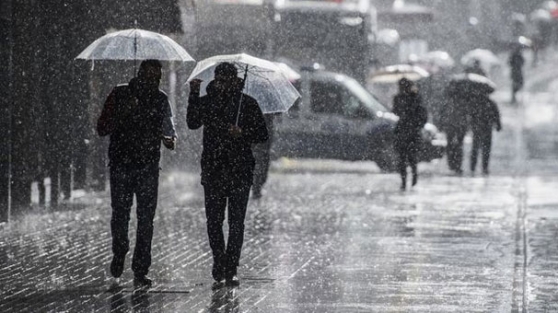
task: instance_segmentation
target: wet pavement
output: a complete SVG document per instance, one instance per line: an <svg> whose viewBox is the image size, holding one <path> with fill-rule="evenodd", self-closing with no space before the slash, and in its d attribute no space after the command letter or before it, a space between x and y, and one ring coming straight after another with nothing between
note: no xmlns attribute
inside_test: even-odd
<svg viewBox="0 0 558 313"><path fill-rule="evenodd" d="M282 159L274 162L264 198L249 203L245 241L239 274L242 285L212 290L211 257L206 236L202 194L197 173L177 172L163 175L153 243L153 263L150 274L156 284L148 291L133 290L129 257L122 279L114 281L107 272L110 259L109 201L107 193L77 194L57 211L37 208L32 213L0 226L0 312L553 312L558 311L558 251L555 242L558 232L558 165L555 157L558 127L552 81L558 76L542 69L530 83L522 105L501 104L505 130L496 134L490 176L452 176L443 160L419 165L420 183L408 192L400 192L398 175L381 173L374 163ZM504 99L507 94L504 90L494 96Z"/></svg>

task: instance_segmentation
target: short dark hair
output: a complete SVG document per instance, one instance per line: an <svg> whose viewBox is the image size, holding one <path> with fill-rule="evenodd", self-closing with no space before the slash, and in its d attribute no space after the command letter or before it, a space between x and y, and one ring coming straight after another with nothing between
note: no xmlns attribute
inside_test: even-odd
<svg viewBox="0 0 558 313"><path fill-rule="evenodd" d="M162 64L159 60L153 59L149 59L141 62L140 67L138 71L138 76L143 76L147 68L153 68L153 67L161 69L162 68Z"/></svg>
<svg viewBox="0 0 558 313"><path fill-rule="evenodd" d="M224 63L221 63L216 66L214 74L217 75L231 76L235 76L235 78L238 74L238 71L236 67L233 63L226 62L222 62Z"/></svg>

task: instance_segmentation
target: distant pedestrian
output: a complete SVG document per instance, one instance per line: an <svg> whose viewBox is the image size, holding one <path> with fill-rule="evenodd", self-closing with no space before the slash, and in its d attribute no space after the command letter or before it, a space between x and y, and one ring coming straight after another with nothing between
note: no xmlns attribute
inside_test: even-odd
<svg viewBox="0 0 558 313"><path fill-rule="evenodd" d="M471 153L470 166L471 172L474 174L480 149L482 157L482 171L483 175L489 175L489 160L491 151L492 139L492 129L495 128L498 132L502 128L501 124L500 113L496 103L489 98L488 95L477 95L471 110L471 127L473 135L473 141Z"/></svg>
<svg viewBox="0 0 558 313"><path fill-rule="evenodd" d="M463 158L463 145L464 139L469 127L468 120L469 109L468 96L463 95L463 91L456 88L455 83L451 82L450 83L445 91L445 103L442 108L440 122L440 129L446 133L447 144L446 151L449 170L450 169L460 176L463 172L462 168Z"/></svg>
<svg viewBox="0 0 558 313"><path fill-rule="evenodd" d="M465 73L470 73L486 76L486 73L482 67L481 64L480 60L474 58L472 66L465 68Z"/></svg>
<svg viewBox="0 0 558 313"><path fill-rule="evenodd" d="M271 148L273 139L274 129L274 119L277 114L265 114L264 116L268 130L269 138L264 142L253 145L253 151L256 163L255 164L253 185L252 186L252 196L254 199L258 199L262 197L262 190L264 185L267 181L271 158Z"/></svg>
<svg viewBox="0 0 558 313"><path fill-rule="evenodd" d="M129 249L128 229L133 198L136 195L137 211L137 223L136 242L133 256L132 267L134 274L134 286L139 287L149 287L153 283L147 276L152 260L151 249L153 233L153 222L157 205L160 154L161 140L168 149L175 149L176 135L172 119L172 111L166 94L159 87L162 71L162 64L157 60L146 60L141 63L137 77L133 78L128 84L115 87L106 100L97 124L97 131L100 136L110 135L109 156L111 201L112 211L111 225L113 258L110 267L111 274L116 278L120 277L124 268L125 257Z"/></svg>
<svg viewBox="0 0 558 313"><path fill-rule="evenodd" d="M251 145L268 141L268 133L263 115L256 100L243 93L243 80L238 78L236 66L230 63L220 63L215 69L215 79L208 84L207 95L200 97L200 80L196 79L190 82L190 93L187 114L188 128L197 129L203 126L203 148L201 164L201 182L204 187L208 237L214 260L212 275L215 281L220 285L224 279L227 285L238 285L237 271L244 237L244 223L253 177L255 163ZM226 247L223 232L223 223L227 206L228 210L229 233ZM239 104L241 108L238 123L236 123Z"/></svg>
<svg viewBox="0 0 558 313"><path fill-rule="evenodd" d="M398 121L395 128L395 149L398 155L398 169L401 176L401 190L406 190L407 166L410 166L412 171L412 186L416 185L418 181L418 176L417 167L418 159L417 155L421 142L421 131L427 120L427 111L422 105L421 98L412 81L404 78L399 81L399 93L394 97L393 104L393 113L399 117Z"/></svg>
<svg viewBox="0 0 558 313"><path fill-rule="evenodd" d="M525 60L522 54L522 48L518 45L511 54L508 62L510 66L510 71L512 83L512 96L511 103L517 103L516 94L523 86L524 82L523 71L523 67Z"/></svg>

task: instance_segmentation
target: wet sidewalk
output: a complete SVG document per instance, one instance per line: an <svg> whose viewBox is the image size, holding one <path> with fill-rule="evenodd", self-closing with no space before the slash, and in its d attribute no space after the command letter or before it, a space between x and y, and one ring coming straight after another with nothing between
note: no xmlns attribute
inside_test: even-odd
<svg viewBox="0 0 558 313"><path fill-rule="evenodd" d="M0 255L3 264L0 270L1 312L352 312L510 312L514 306L521 305L522 272L516 261L521 242L517 237L518 215L521 198L518 180L512 177L470 178L448 176L439 173L440 163L422 166L423 178L414 190L404 193L398 191L397 175L379 173L373 164L364 163L358 171L346 169L346 163L335 165L330 172L312 163L290 162L272 172L266 197L258 201L251 201L247 218L246 239L239 271L241 286L236 288L211 289L211 258L205 232L202 196L197 174L177 173L166 176L161 187L161 202L155 223L154 256L150 275L156 283L148 292L133 292L129 258L118 290L107 271L110 260L109 203L106 193L92 194L73 201L86 205L86 209L46 212L32 214L1 228ZM297 173L293 168L306 169Z"/></svg>

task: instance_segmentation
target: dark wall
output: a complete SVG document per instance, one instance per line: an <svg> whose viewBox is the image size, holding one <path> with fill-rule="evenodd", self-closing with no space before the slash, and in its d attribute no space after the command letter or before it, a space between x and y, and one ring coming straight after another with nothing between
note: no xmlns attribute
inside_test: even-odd
<svg viewBox="0 0 558 313"><path fill-rule="evenodd" d="M2 152L0 160L0 221L7 217L8 171L11 162L11 197L14 213L26 210L30 203L32 181L44 181L45 176L52 179L52 202L56 204L60 194L69 195L73 183L78 187L83 187L86 181L88 155L97 148L87 144L94 134L93 120L90 101L91 77L90 63L73 60L88 44L106 33L107 29L119 29L137 27L164 33L173 33L181 31L180 12L175 0L128 1L88 0L75 1L67 0L3 0L0 4L0 35L2 39L0 50L1 64L0 93L0 132L9 136L1 136L0 147Z"/></svg>

